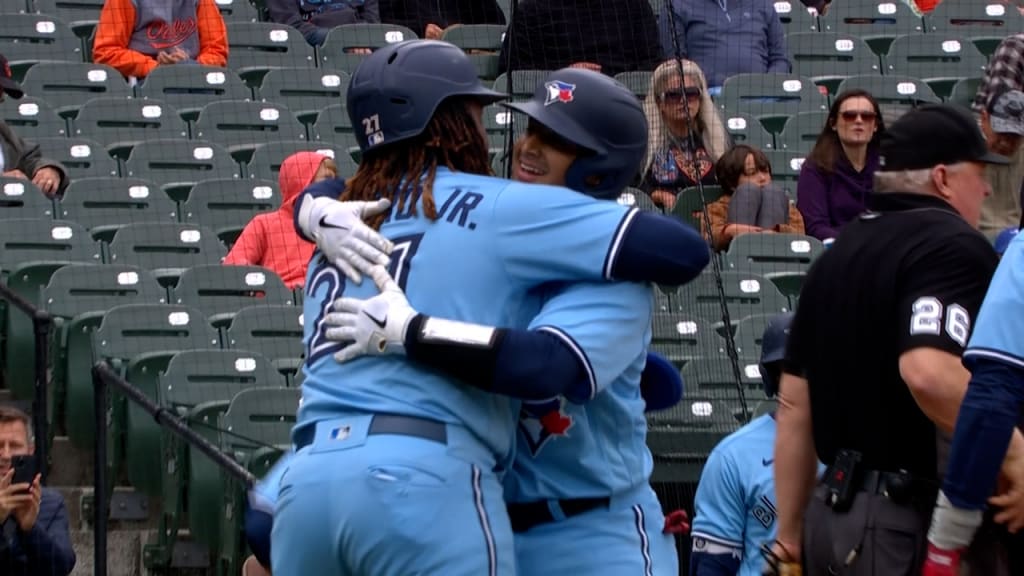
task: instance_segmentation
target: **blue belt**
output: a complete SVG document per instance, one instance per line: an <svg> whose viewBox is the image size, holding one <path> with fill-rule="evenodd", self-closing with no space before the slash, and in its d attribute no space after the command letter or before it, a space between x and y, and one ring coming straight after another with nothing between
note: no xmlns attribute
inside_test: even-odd
<svg viewBox="0 0 1024 576"><path fill-rule="evenodd" d="M426 418L391 414L374 414L367 430L367 435L400 435L420 438L447 445L447 427L444 423ZM317 427L312 424L295 431L294 439L297 451L314 442Z"/></svg>

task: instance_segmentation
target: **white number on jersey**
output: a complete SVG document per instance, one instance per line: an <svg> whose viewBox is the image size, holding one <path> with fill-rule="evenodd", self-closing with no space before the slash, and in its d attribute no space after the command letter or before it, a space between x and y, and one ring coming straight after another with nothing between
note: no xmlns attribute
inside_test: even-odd
<svg viewBox="0 0 1024 576"><path fill-rule="evenodd" d="M923 334L940 335L942 330L943 305L937 298L926 296L917 299L912 306L912 311L910 331L912 335ZM957 304L951 304L945 311L945 331L948 336L962 347L967 345L970 329L971 320L969 315L963 307Z"/></svg>

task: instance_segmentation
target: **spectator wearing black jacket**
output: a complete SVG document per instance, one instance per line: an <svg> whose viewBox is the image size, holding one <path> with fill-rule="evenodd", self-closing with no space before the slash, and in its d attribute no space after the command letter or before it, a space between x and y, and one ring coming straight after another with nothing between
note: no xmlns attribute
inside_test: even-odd
<svg viewBox="0 0 1024 576"><path fill-rule="evenodd" d="M370 23L377 23L381 21L378 0L266 0L267 9L271 21L291 26L301 32L310 45L317 46L323 44L328 32L334 27L347 24Z"/></svg>
<svg viewBox="0 0 1024 576"><path fill-rule="evenodd" d="M483 24L506 25L505 14L495 0L381 0L380 5L381 20L386 23L404 26L412 30L421 38L440 39L447 28L459 24L471 25Z"/></svg>

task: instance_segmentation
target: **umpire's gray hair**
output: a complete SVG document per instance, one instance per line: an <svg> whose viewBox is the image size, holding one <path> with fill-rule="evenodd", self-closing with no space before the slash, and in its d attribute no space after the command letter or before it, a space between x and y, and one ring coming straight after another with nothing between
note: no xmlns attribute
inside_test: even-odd
<svg viewBox="0 0 1024 576"><path fill-rule="evenodd" d="M906 170L887 172L875 172L873 193L912 193L935 194L936 190L932 180L932 167L923 169ZM944 165L948 171L955 172L962 168L962 163Z"/></svg>

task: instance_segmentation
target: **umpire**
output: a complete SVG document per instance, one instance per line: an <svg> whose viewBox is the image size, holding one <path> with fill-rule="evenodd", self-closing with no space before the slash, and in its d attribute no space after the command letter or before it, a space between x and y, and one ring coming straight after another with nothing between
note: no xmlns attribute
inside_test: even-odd
<svg viewBox="0 0 1024 576"><path fill-rule="evenodd" d="M888 128L880 143L882 166L877 173L868 211L846 226L832 248L815 263L807 276L791 329L781 385L774 467L779 531L773 551L783 562L783 572L803 559L806 574L858 576L918 573L924 558L930 515L938 488L936 431L951 431L969 378L959 359L998 260L992 247L976 229L982 203L992 191L985 177L985 163L1006 164L1008 159L989 152L975 121L966 110L946 105L925 105L906 114ZM815 486L815 456L828 467L821 483Z"/></svg>

